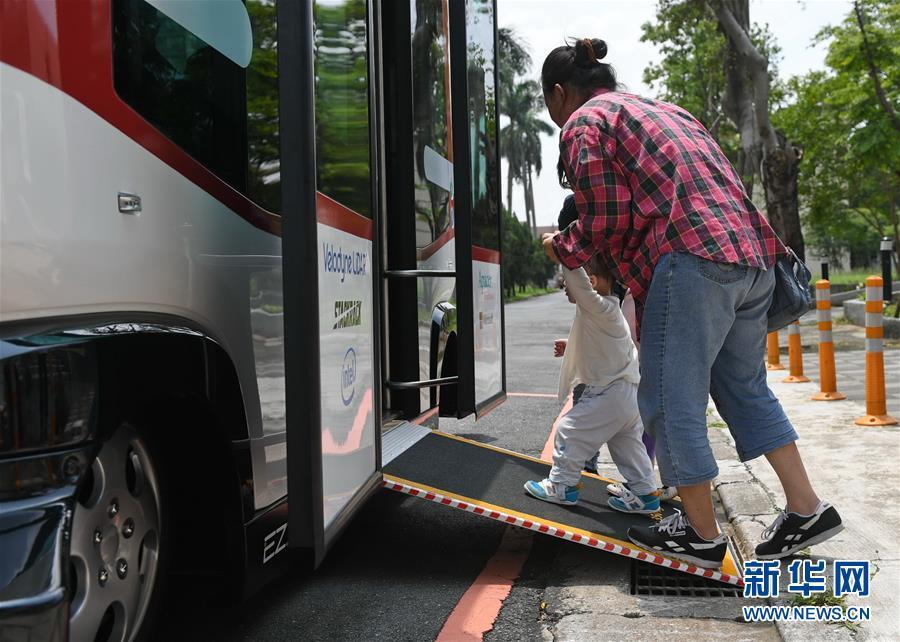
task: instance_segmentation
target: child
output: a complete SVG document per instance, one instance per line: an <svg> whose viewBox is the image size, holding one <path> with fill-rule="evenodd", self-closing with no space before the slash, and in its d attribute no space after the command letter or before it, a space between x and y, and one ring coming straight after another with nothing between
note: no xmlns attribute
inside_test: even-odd
<svg viewBox="0 0 900 642"><path fill-rule="evenodd" d="M615 281L612 287L612 291L618 298L633 341L639 350L639 345L636 330L636 317L634 300L630 292ZM578 213L576 208L574 195L570 194L564 199L563 206L558 217L558 228L561 232L578 219ZM649 458L653 462L655 455L655 440L645 431L642 435L642 441L646 447ZM658 491L661 500L665 501L673 498L677 493L677 489L673 487L661 486ZM595 452L593 456L585 462L584 470L596 474L599 452ZM566 339L556 340L554 346L554 356L563 356L567 343ZM561 160L557 163L557 170L561 186L568 188ZM621 483L614 483L607 486L608 493L616 496L620 494Z"/></svg>
<svg viewBox="0 0 900 642"><path fill-rule="evenodd" d="M610 295L613 281L598 255L594 255L583 268L571 271L563 267L567 293L576 304L576 314L566 347L557 346L557 351L565 354L560 376L559 397L561 403L573 391L573 408L560 420L555 438L552 469L549 478L539 481L528 481L524 487L529 494L541 500L562 504L576 504L579 495L578 484L584 464L606 442L613 460L628 483L616 487L617 495L608 500L609 506L623 512L649 514L660 510L653 466L641 438L643 431L636 399L639 376L636 349L617 299Z"/></svg>

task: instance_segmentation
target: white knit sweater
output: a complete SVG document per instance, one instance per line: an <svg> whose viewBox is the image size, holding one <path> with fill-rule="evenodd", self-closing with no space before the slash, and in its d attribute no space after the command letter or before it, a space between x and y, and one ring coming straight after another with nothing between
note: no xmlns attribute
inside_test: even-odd
<svg viewBox="0 0 900 642"><path fill-rule="evenodd" d="M638 354L628 325L616 297L599 295L592 287L587 274L582 267L572 271L562 267L567 286L576 303L576 314L569 336L561 368L558 393L560 404L564 402L574 386L581 383L594 386L605 387L621 378L634 383L639 383Z"/></svg>

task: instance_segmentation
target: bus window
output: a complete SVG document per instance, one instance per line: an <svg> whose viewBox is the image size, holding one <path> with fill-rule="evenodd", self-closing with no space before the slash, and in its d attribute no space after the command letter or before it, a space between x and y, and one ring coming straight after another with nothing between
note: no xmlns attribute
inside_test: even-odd
<svg viewBox="0 0 900 642"><path fill-rule="evenodd" d="M503 391L502 295L500 261L500 193L498 164L497 133L494 6L493 0L466 0L466 75L467 79L469 143L471 161L472 255L473 339L476 412L480 415L483 409L487 410Z"/></svg>
<svg viewBox="0 0 900 642"><path fill-rule="evenodd" d="M114 0L112 4L114 86L120 97L166 136L227 183L267 210L278 213L280 209L280 168L275 0L247 0L246 7L251 23L253 47L250 63L245 69L144 0Z"/></svg>
<svg viewBox="0 0 900 642"><path fill-rule="evenodd" d="M499 251L499 192L497 164L497 132L495 91L493 1L489 0L468 0L466 9L467 25L467 64L472 193L472 241L474 246Z"/></svg>
<svg viewBox="0 0 900 642"><path fill-rule="evenodd" d="M452 139L450 125L450 98L448 23L443 0L411 0L412 89L413 93L413 139L414 149L416 244L419 249L429 246L451 227L452 187Z"/></svg>
<svg viewBox="0 0 900 642"><path fill-rule="evenodd" d="M313 7L315 26L315 84L317 189L360 215L372 218L370 173L370 141L368 95L366 7L364 2L337 1L333 2L316 2Z"/></svg>
<svg viewBox="0 0 900 642"><path fill-rule="evenodd" d="M317 236L319 251L318 295L319 299L319 362L321 389L322 512L326 538L355 495L370 484L377 470L375 377L376 373L374 276L371 166L369 110L367 4L359 0L316 0L313 4L316 129Z"/></svg>

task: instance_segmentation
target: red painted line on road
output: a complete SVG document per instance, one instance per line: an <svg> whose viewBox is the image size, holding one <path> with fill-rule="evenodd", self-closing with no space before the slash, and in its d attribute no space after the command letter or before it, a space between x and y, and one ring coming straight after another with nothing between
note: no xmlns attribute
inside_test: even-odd
<svg viewBox="0 0 900 642"><path fill-rule="evenodd" d="M515 581L519 576L530 551L533 536L528 531L512 528L507 528L498 549L452 611L437 637L435 642L448 642L479 641L483 639L483 635L492 629L505 600L509 595Z"/></svg>
<svg viewBox="0 0 900 642"><path fill-rule="evenodd" d="M511 392L507 393L507 397L520 397L543 398L556 398L559 396L557 394L545 393L517 393Z"/></svg>
<svg viewBox="0 0 900 642"><path fill-rule="evenodd" d="M541 453L540 458L542 461L552 462L553 446L557 429L557 426L563 415L565 415L572 407L572 397L570 395L553 424L551 431Z"/></svg>

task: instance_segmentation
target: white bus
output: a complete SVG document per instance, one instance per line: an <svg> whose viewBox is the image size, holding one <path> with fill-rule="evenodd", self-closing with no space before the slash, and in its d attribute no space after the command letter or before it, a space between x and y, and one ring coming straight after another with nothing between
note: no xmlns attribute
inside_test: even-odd
<svg viewBox="0 0 900 642"><path fill-rule="evenodd" d="M4 640L126 640L150 634L170 572L226 579L236 598L247 596L285 568L289 547L306 549L317 564L356 511L382 484L382 467L443 416L482 415L505 398L496 88L495 0L3 0L0 5L0 628Z"/></svg>

